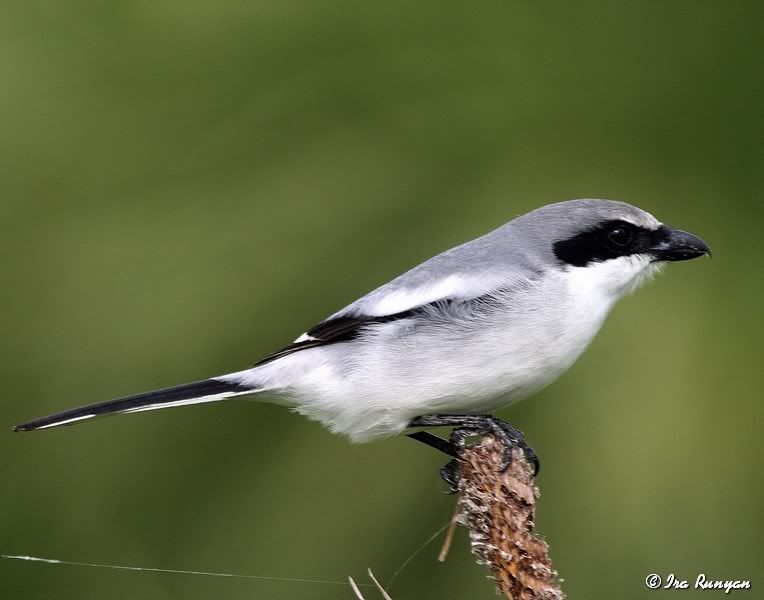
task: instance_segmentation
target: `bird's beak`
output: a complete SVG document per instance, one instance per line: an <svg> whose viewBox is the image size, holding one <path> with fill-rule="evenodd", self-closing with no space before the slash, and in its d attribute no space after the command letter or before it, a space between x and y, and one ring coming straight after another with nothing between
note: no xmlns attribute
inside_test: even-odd
<svg viewBox="0 0 764 600"><path fill-rule="evenodd" d="M702 239L690 233L676 229L663 225L659 230L661 234L659 238L651 249L655 261L681 261L693 259L707 254L711 257L711 249Z"/></svg>

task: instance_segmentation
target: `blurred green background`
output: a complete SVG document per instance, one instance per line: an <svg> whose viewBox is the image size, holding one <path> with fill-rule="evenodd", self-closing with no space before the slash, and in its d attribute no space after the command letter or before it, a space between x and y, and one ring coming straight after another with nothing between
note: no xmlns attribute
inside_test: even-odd
<svg viewBox="0 0 764 600"><path fill-rule="evenodd" d="M434 253L485 232L538 205L578 196L627 200L709 241L715 258L670 266L664 276L618 306L594 344L569 373L538 396L501 413L527 434L543 460L538 521L571 598L715 597L722 592L648 591L642 582L648 573L754 580L746 599L761 594L764 557L762 459L762 285L764 10L760 2L515 3L201 2L4 3L0 9L0 105L2 393L0 553L46 556L71 560L307 578L366 581L367 565L384 581L450 516L453 505L436 475L444 458L405 438L356 447L280 407L238 402L135 415L26 435L10 433L11 424L65 408L244 368L353 299ZM110 571L0 560L0 596L29 598L206 598L321 599L353 597L339 586ZM493 586L470 558L462 531L445 565L435 561L440 539L411 560L389 591L395 600L493 598Z"/></svg>

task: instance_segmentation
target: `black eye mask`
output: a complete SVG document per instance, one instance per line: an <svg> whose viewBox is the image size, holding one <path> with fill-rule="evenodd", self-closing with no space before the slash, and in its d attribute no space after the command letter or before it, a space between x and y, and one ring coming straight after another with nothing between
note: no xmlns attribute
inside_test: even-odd
<svg viewBox="0 0 764 600"><path fill-rule="evenodd" d="M600 262L619 257L647 253L664 239L668 233L668 228L662 225L654 230L647 229L622 220L612 220L600 224L594 228L576 235L570 238L554 243L553 248L555 255L561 262L574 266L585 266L593 262Z"/></svg>

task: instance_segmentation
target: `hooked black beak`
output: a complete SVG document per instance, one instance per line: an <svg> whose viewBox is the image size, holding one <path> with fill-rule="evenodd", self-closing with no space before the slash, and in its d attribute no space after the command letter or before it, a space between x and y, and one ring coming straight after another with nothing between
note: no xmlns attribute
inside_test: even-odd
<svg viewBox="0 0 764 600"><path fill-rule="evenodd" d="M681 261L693 259L707 254L711 257L711 249L702 239L690 233L662 225L659 230L661 235L651 249L655 261Z"/></svg>

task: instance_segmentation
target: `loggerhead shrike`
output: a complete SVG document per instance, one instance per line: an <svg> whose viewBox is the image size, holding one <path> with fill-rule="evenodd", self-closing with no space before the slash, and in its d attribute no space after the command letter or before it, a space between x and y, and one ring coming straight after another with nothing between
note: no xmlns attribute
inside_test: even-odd
<svg viewBox="0 0 764 600"><path fill-rule="evenodd" d="M711 253L707 244L696 236L667 226L640 208L616 201L582 199L547 205L519 217L479 238L439 254L350 304L248 369L196 382L72 409L18 425L15 430L26 431L73 423L109 413L128 413L214 401L243 396L283 404L355 442L364 442L421 427L455 426L450 442L420 430L407 435L455 456L467 435L491 431L506 444L503 468L511 461L511 446L519 446L538 469L537 459L520 432L488 413L539 391L568 369L592 341L615 302L657 271L661 262L687 260Z"/></svg>

